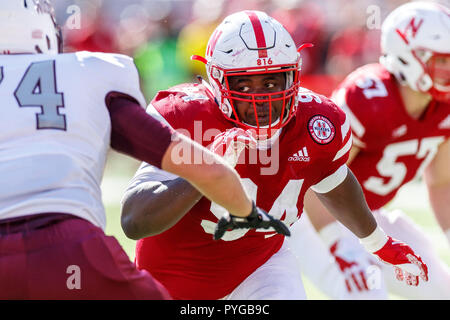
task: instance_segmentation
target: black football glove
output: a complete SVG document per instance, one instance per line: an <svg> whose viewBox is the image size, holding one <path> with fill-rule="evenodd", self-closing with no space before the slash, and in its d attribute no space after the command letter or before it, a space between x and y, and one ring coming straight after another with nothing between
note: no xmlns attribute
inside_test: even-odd
<svg viewBox="0 0 450 320"><path fill-rule="evenodd" d="M253 206L252 211L249 216L245 217L240 217L232 215L228 213L224 214L219 220L216 226L214 234L214 240L218 240L221 239L225 232L231 230L242 228L253 229L263 228L264 229L274 228L277 233L282 234L286 236L290 236L290 232L288 227L284 223L277 219L275 219L265 211L257 207L253 201Z"/></svg>

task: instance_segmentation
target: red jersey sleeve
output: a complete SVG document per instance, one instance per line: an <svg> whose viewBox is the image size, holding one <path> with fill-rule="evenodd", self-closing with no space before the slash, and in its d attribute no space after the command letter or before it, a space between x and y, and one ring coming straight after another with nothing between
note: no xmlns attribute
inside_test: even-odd
<svg viewBox="0 0 450 320"><path fill-rule="evenodd" d="M300 92L299 99L299 108L298 114L301 122L295 126L302 130L299 134L306 137L305 145L311 159L310 164L310 168L306 174L307 175L313 189L318 192L324 193L331 190L342 182L346 175L347 171L345 164L348 158L352 143L352 133L350 127L350 121L344 112L330 99L322 95L309 91ZM307 129L307 134L304 133L303 129Z"/></svg>
<svg viewBox="0 0 450 320"><path fill-rule="evenodd" d="M182 84L163 91L160 91L151 102L147 109L148 113L166 123L179 133L184 135L206 147L212 142L214 137L232 126L223 116L216 103L214 97L207 88L200 84Z"/></svg>
<svg viewBox="0 0 450 320"><path fill-rule="evenodd" d="M347 175L347 169L346 162L348 159L350 150L352 146L352 134L349 120L345 113L330 101L329 107L329 120L335 132L335 138L330 144L328 150L324 153L325 155L321 162L322 169L319 178L319 182L312 186L313 190L320 193L325 193L330 191L339 185L344 180ZM313 125L312 122L309 127Z"/></svg>
<svg viewBox="0 0 450 320"><path fill-rule="evenodd" d="M379 64L370 64L357 69L352 73L337 87L332 96L333 101L346 113L350 121L353 134L353 142L358 148L366 150L372 148L377 148L385 144L386 131L386 125L385 120L390 118L394 119L398 117L399 108L393 108L392 105L402 105L399 94L391 75Z"/></svg>

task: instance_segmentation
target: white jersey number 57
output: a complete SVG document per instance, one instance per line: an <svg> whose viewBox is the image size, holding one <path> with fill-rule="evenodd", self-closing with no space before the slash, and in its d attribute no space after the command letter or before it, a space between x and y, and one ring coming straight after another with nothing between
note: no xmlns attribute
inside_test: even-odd
<svg viewBox="0 0 450 320"><path fill-rule="evenodd" d="M416 159L423 159L416 173L415 179L422 174L427 165L431 162L438 150L439 145L445 140L444 137L431 137L427 138L424 138L420 141L417 139L391 144L384 149L383 156L377 164L376 167L380 175L389 178L385 184L386 179L378 177L370 177L362 184L366 189L380 195L387 195L402 184L407 173L407 169L404 163L398 161L399 157L411 155L416 155Z"/></svg>

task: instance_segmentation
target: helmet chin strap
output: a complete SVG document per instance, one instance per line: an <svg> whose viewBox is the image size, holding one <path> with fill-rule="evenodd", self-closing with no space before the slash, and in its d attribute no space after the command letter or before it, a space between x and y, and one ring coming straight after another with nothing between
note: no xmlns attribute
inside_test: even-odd
<svg viewBox="0 0 450 320"><path fill-rule="evenodd" d="M270 138L266 139L258 139L257 142L256 148L259 150L266 150L270 149L273 145L278 139L281 133L282 129L281 127L280 129L278 129L276 133L271 136Z"/></svg>
<svg viewBox="0 0 450 320"><path fill-rule="evenodd" d="M265 137L265 135L261 135L257 136L257 143L256 148L259 150L266 150L270 149L275 142L276 142L279 137L281 133L282 127L275 132L275 133L270 136L270 138ZM270 125L260 126L259 129L268 129L272 126L274 126L278 124L281 120L280 116L277 120ZM245 123L246 125L256 129L259 127L255 126Z"/></svg>

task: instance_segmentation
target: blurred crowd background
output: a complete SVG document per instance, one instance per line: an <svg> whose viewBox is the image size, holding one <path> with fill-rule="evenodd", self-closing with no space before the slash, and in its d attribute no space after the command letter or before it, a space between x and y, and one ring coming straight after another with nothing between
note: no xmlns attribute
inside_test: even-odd
<svg viewBox="0 0 450 320"><path fill-rule="evenodd" d="M265 11L282 23L291 34L298 46L306 42L314 43L314 47L302 51L303 60L302 75L303 86L324 94L329 94L336 83L355 68L370 62L377 62L380 54L379 43L381 23L390 11L407 1L401 0L207 0L52 0L55 7L58 22L63 28L66 52L86 50L92 51L122 53L134 57L141 76L142 89L149 102L157 91L184 82L195 81L197 74L206 77L203 63L189 60L192 54L204 55L209 36L226 15L238 11L248 9ZM448 6L450 0L438 1Z"/></svg>

